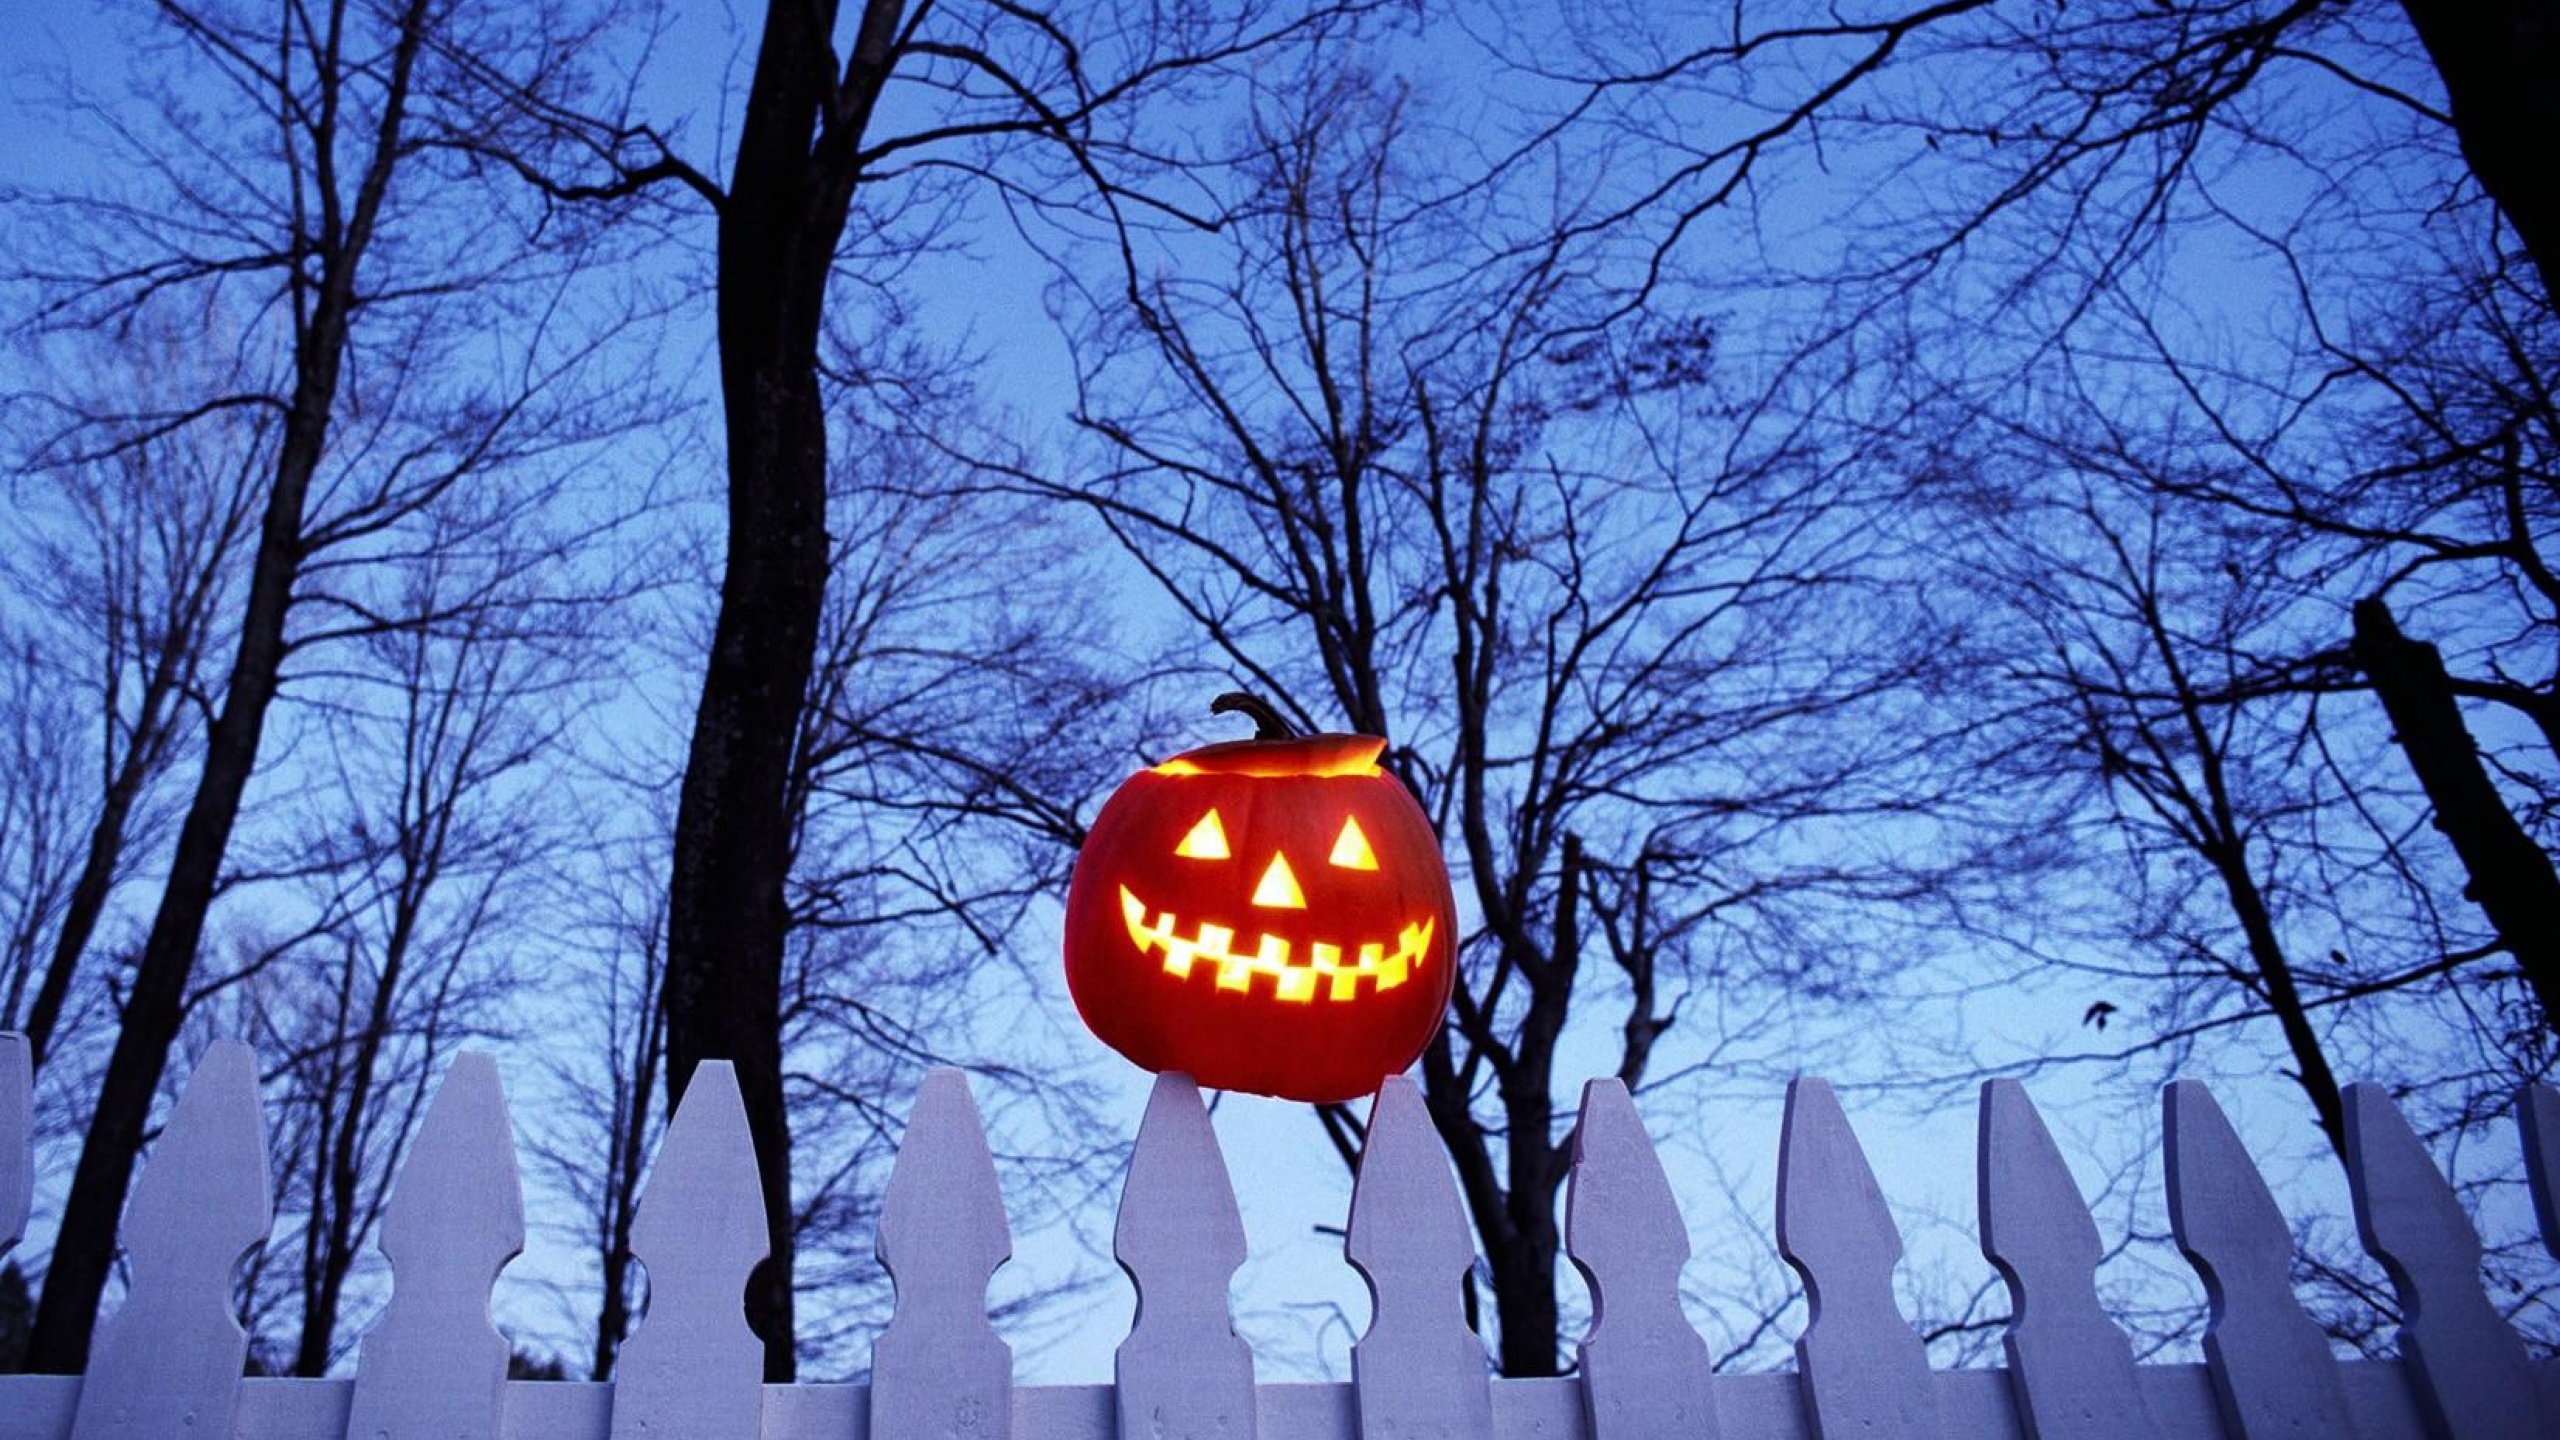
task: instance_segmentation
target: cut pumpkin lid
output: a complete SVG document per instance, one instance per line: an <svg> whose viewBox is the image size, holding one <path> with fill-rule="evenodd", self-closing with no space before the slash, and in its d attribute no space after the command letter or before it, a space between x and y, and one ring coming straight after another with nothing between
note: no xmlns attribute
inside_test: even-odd
<svg viewBox="0 0 2560 1440"><path fill-rule="evenodd" d="M1368 735L1326 733L1279 739L1248 739L1216 743L1188 751L1152 767L1152 773L1174 776L1211 774L1248 776L1260 778L1374 776L1382 773L1377 760L1386 745L1384 738Z"/></svg>

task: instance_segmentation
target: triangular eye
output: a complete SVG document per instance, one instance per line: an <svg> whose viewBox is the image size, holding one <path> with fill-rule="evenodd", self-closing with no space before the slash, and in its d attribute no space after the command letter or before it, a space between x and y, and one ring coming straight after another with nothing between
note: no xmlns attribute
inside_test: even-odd
<svg viewBox="0 0 2560 1440"><path fill-rule="evenodd" d="M1378 862L1370 845L1354 818L1347 820L1330 853L1329 862L1334 866L1366 871L1378 870Z"/></svg>
<svg viewBox="0 0 2560 1440"><path fill-rule="evenodd" d="M1258 907L1306 909L1304 894L1283 855L1275 852L1273 859L1260 881L1251 902Z"/></svg>
<svg viewBox="0 0 2560 1440"><path fill-rule="evenodd" d="M1196 823L1177 846L1174 853L1181 857L1220 860L1230 858L1230 849L1217 811L1213 807Z"/></svg>

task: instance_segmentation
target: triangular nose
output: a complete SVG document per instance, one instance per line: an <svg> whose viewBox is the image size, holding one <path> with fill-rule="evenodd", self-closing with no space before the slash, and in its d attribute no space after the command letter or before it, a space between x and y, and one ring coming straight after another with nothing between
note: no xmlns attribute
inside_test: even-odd
<svg viewBox="0 0 2560 1440"><path fill-rule="evenodd" d="M1258 884L1251 901L1256 907L1277 908L1305 908L1306 903L1301 889L1282 853L1276 853Z"/></svg>

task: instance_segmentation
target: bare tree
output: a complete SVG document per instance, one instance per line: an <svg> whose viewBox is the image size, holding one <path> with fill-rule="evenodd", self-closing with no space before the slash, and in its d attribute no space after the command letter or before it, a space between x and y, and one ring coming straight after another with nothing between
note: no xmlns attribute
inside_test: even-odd
<svg viewBox="0 0 2560 1440"><path fill-rule="evenodd" d="M88 832L76 855L64 844L64 887L38 928L13 931L12 944L44 948L41 976L22 1008L20 989L35 970L32 952L14 981L0 1023L23 1022L39 1070L52 1047L84 956L117 886L166 831L168 818L149 800L202 726L205 663L237 594L261 469L270 462L271 423L254 413L227 413L173 434L68 409L69 393L24 397L43 440L102 449L87 460L66 458L43 442L26 458L9 575L12 603L42 635L29 634L25 656L48 672L28 687L50 707L78 694L95 707L95 734L89 744L54 746L50 761L63 772L46 781L27 775L31 797L69 784L74 764L95 776L76 819ZM171 390L169 377L202 370L176 335L154 331L124 336L114 347L73 344L71 354L87 354L77 392L84 404L109 414L150 414ZM63 426L96 417L109 435L122 423L129 443L103 442L97 430Z"/></svg>
<svg viewBox="0 0 2560 1440"><path fill-rule="evenodd" d="M2274 344L2253 365L2178 334L2143 296L2123 296L2136 349L2164 377L2171 439L2153 440L2117 417L2118 449L2152 444L2180 458L2145 463L2153 493L2283 537L2296 551L2329 557L2317 582L2340 612L2294 641L2296 669L2345 673L2371 689L2465 874L2460 888L2488 920L2498 947L2521 966L2549 1022L2556 961L2528 916L2559 895L2548 850L2560 840L2560 667L2535 638L2560 618L2560 587L2546 554L2560 507L2552 479L2555 427L2548 386L2560 340L2546 301L2513 266L2480 266L2456 232L2408 253L2408 270L2375 287L2396 302L2362 322L2330 320L2317 239L2265 236L2266 255L2291 279L2291 301L2314 320L2281 364ZM2402 636L2397 610L2446 641L2446 649Z"/></svg>
<svg viewBox="0 0 2560 1440"><path fill-rule="evenodd" d="M987 428L951 406L885 423L847 422L860 442L837 470L833 575L792 773L792 931L894 938L921 918L938 917L979 956L994 957L1028 905L1061 889L1101 778L1127 751L1114 715L1143 724L1143 702L1128 695L1087 598L1101 587L1057 507L974 493L931 437ZM941 935L920 948L949 953Z"/></svg>
<svg viewBox="0 0 2560 1440"><path fill-rule="evenodd" d="M751 1290L751 1314L766 1343L769 1380L794 1374L792 1149L782 1055L795 767L829 579L827 386L822 344L841 277L887 298L897 273L952 203L954 182L978 182L1029 205L1147 203L1126 187L1163 167L1163 158L1131 140L1124 116L1144 102L1205 84L1243 58L1373 0L1294 5L1253 0L1159 14L1140 24L1108 16L1083 34L1059 17L1010 5L868 0L847 17L833 0L768 3L725 186L644 132L625 131L598 149L610 172L598 180L550 171L552 194L583 199L678 183L712 206L718 227L715 267L728 506L725 564L676 821L667 940L667 1081L672 1102L704 1057L734 1062L754 1130L768 1212L769 1259ZM1044 158L1017 171L999 160L1030 141ZM874 371L883 356L855 353L845 373ZM911 128L874 124L881 114L918 116Z"/></svg>
<svg viewBox="0 0 2560 1440"><path fill-rule="evenodd" d="M502 604L468 606L449 628L420 623L367 636L363 670L347 677L327 735L341 794L305 863L329 890L319 907L340 917L301 958L298 1006L267 1006L267 1044L282 1066L289 1106L308 1107L313 1120L284 1192L302 1207L294 1374L320 1376L341 1353L348 1278L387 1206L392 1179L444 1061L461 1041L499 1025L499 1003L514 992L502 950L514 905L540 877L554 830L533 767L553 757L569 716L567 636L547 624L538 598L517 593ZM439 546L400 587L403 612L422 617L450 613L457 593L479 587L474 565ZM517 568L501 551L496 567Z"/></svg>
<svg viewBox="0 0 2560 1440"><path fill-rule="evenodd" d="M1217 664L1281 701L1299 724L1389 736L1388 760L1443 830L1469 923L1452 1020L1422 1059L1425 1092L1488 1260L1505 1373L1554 1374L1560 1325L1556 1201L1569 1161L1566 1051L1603 1050L1629 1085L1666 1083L1694 1064L1742 1063L1792 1008L1868 988L1859 958L1902 906L1939 899L1958 857L1921 832L1937 779L1925 763L1944 737L1921 696L1942 635L1895 564L1897 497L1821 450L1808 423L1825 392L1730 365L1712 321L1663 311L1614 327L1572 204L1489 182L1479 203L1419 203L1408 97L1393 83L1353 68L1276 74L1257 92L1219 246L1176 241L1078 299L1083 424L1100 446L1081 479L1015 481L1082 501ZM1322 1112L1347 1161L1358 1138L1346 1111ZM1870 838L1908 823L1901 844Z"/></svg>
<svg viewBox="0 0 2560 1440"><path fill-rule="evenodd" d="M589 950L600 969L580 990L593 998L580 1012L593 1028L550 1060L552 1080L568 1098L567 1108L527 1137L528 1150L556 1184L575 1199L585 1228L580 1241L597 1266L598 1297L587 1378L605 1381L638 1313L639 1293L631 1243L641 1181L666 1119L656 1102L664 1051L664 1014L658 991L663 975L663 858L652 852L644 866L619 866L605 880L617 908Z"/></svg>
<svg viewBox="0 0 2560 1440"><path fill-rule="evenodd" d="M59 927L75 875L80 804L71 782L72 757L77 753L79 720L55 679L55 665L39 638L0 631L0 757L0 1029L19 1030L30 988L40 975L46 935Z"/></svg>
<svg viewBox="0 0 2560 1440"><path fill-rule="evenodd" d="M592 340L586 320L554 306L549 325L497 326L496 317L537 314L560 294L591 234L545 211L485 159L491 149L533 154L565 142L550 118L579 104L587 70L569 62L596 34L572 21L528 30L491 14L418 2L388 8L335 4L313 15L217 4L161 7L171 66L185 76L113 130L128 166L105 184L36 213L51 223L20 232L41 328L115 327L172 304L234 316L241 336L212 385L138 415L96 415L52 447L66 462L103 459L223 415L269 416L276 435L261 478L254 554L234 622L236 644L72 1184L39 1311L30 1364L68 1372L84 1362L127 1184L189 995L198 949L273 703L296 649L381 626L345 576L421 538L408 523L461 489L604 428L565 387Z"/></svg>
<svg viewBox="0 0 2560 1440"><path fill-rule="evenodd" d="M1656 160L1637 163L1601 218L1657 236L1630 292L1652 296L1739 254L1769 283L1772 313L1813 315L1811 356L1858 353L1915 373L1876 386L1880 463L1903 464L1917 451L1904 396L1933 389L1957 402L1924 421L1999 450L2018 427L2065 461L2133 471L2157 495L2230 512L2170 528L2186 535L2255 525L2330 568L2304 580L2289 640L2255 637L2253 702L2272 707L2356 684L2344 615L2358 599L2404 607L2413 633L2445 641L2450 689L2484 728L2402 726L2417 771L2436 772L2479 746L2504 802L2440 809L2438 824L2485 826L2454 853L2507 857L2460 886L2478 894L2547 893L2551 760L2511 727L2515 715L2549 738L2550 680L2548 576L2550 299L2537 274L2547 188L2523 181L2500 117L2519 113L2549 69L2548 5L2491 6L2456 17L2438 7L2267 2L2234 5L1886 6L1792 26L1680 10L1588 36L1581 63L1522 66L1560 100L1544 140L1596 119L1608 134L1669 137ZM1808 230L1760 263L1744 226L1783 223L1804 192L1774 183L1813 144L1836 179L1805 186L1841 226ZM2443 887L2443 868L2361 822L2327 834L2346 850L2381 844L2403 876ZM2474 949L2475 928L2455 920L2459 942L2425 945L2412 963ZM2171 687L2144 690L2155 720L2179 708ZM1970 460L1952 452L1923 462L1959 472ZM2235 699L2200 695L2223 722ZM2510 954L2536 949L2520 932L2502 940ZM2528 1063L2548 1042L2513 1044ZM1972 433L1967 410L1999 421ZM2377 594L2341 593L2350 575Z"/></svg>
<svg viewBox="0 0 2560 1440"><path fill-rule="evenodd" d="M2531 656L2506 629L2516 591L2492 582L2514 559L2502 539L2452 539L2456 504L2418 527L2367 526L2392 504L2435 505L2435 484L2381 454L2359 467L2313 460L2317 425L2261 447L2189 391L2167 406L2124 375L2125 350L2062 336L2048 353L2037 386L1940 422L1919 445L1966 499L1945 551L1962 558L1983 608L1977 690L2008 700L1981 713L1997 734L2021 845L2050 847L2069 906L2030 911L2036 960L2007 983L2075 995L2082 1036L2002 1059L2013 1070L2092 1068L2117 1076L2279 1076L2298 1089L2323 1142L2290 1158L2323 1167L2345 1147L2340 1077L2387 1076L2481 1213L2520 1322L2535 1328L2540 1285L2520 1237L2498 1233L2493 1193L2521 1182L2503 1148L2463 1142L2503 1119L2518 1083L2546 1072L2552 1054L2543 1019L2492 911L2472 908L2477 870L2426 832L2443 801L2404 772L2403 759L2472 744L2440 683L2437 723L2460 738L2412 746L2411 725L2374 703L2363 613L2395 587L2471 637L2475 655ZM2302 1279L2331 1333L2359 1347L2386 1346L2393 1307L2335 1216L2301 1230ZM2485 704L2509 794L2542 794L2533 763L2542 743ZM2513 826L2484 773L2472 797ZM2492 677L2514 684L2529 674L2489 662Z"/></svg>
<svg viewBox="0 0 2560 1440"><path fill-rule="evenodd" d="M2551 524L2553 313L2530 268L2499 253L2496 212L2470 192L2443 118L2411 95L2428 77L2412 37L2388 23L2365 28L2287 11L2285 39L2262 52L2265 63L2298 71L2292 82L2260 77L2175 126L2174 166L2087 177L2054 195L2019 194L2008 223L2049 237L2055 252L2015 283L2016 315L1952 319L1926 360L1949 390L1997 421L1975 437L1996 450L2023 436L2060 470L2094 470L2196 516L2167 522L2182 536L2255 535L2249 553L2215 552L2251 582L2287 575L2299 602L2256 636L2208 705L2284 709L2296 698L2373 687L2461 865L2459 880L2387 831L2411 813L2383 796L2409 794L2389 760L2328 781L2347 818L2316 843L2346 853L2371 844L2442 900L2381 900L2379 914L2458 910L2453 891L2480 903L2490 931L2456 918L2411 928L2411 964L2506 953L2532 977L2554 964L2524 915L2555 894L2548 848L2560 743L2560 674L2540 640L2560 606L2545 553ZM2216 303L2213 278L2178 263L2183 248L2217 245L2252 314ZM2451 674L2400 642L2392 608L2446 642ZM2493 1003L2483 1019L2529 1068L2549 1044L2518 1034ZM2331 702L2323 734L2345 735L2359 700ZM2268 205L2259 188L2306 185L2300 205ZM2369 817L2352 815L2357 791L2372 796ZM2411 212L2409 193L2443 197Z"/></svg>
<svg viewBox="0 0 2560 1440"><path fill-rule="evenodd" d="M1519 152L1590 127L1650 142L1627 152L1624 180L1589 226L1640 225L1654 238L1640 293L1731 236L1716 220L1793 204L1794 161L1845 162L1852 194L1880 200L1847 248L1810 234L1782 254L1771 275L1902 287L1989 259L2029 279L2076 272L2080 283L2137 270L2203 191L2229 179L2234 139L2315 163L2329 145L2302 145L2323 115L2371 128L2331 137L2347 148L2394 144L2414 129L2458 157L2546 277L2554 260L2551 192L2527 157L2537 103L2560 71L2549 0L2469 6L2414 0L2396 4L2294 0L2005 7L1982 0L1891 0L1807 18L1715 7L1623 6L1612 25L1560 24L1534 8L1498 36L1495 54L1550 116ZM2036 210L2051 228L2024 245L2007 223ZM1975 293L1996 306L2017 302L2030 287Z"/></svg>
<svg viewBox="0 0 2560 1440"><path fill-rule="evenodd" d="M2089 833L2127 872L2134 906L2120 919L2134 946L2108 945L2100 927L2087 927L2094 959L2046 962L2087 968L2085 1026L2103 1048L2110 1021L2144 1045L2177 1044L2242 1017L2271 1017L2318 1129L2341 1158L2346 1146L2343 1098L2321 1021L2348 997L2439 980L2452 960L2438 952L2403 957L2392 943L2361 932L2342 890L2347 867L2312 863L2325 814L2320 767L2297 765L2319 692L2342 688L2337 671L2289 676L2283 646L2298 635L2307 598L2280 549L2178 525L2157 508L2084 478L2078 497L2002 504L1992 521L1995 571L2028 628L2016 644L2012 673L2031 701L2009 766L2025 794L2051 788L2054 816L2094 803L2108 828ZM2323 966L2307 965L2305 931L2328 938ZM2020 804L2021 824L2055 823L2033 819L2043 807ZM2367 962L2342 971L2349 945Z"/></svg>
<svg viewBox="0 0 2560 1440"><path fill-rule="evenodd" d="M1036 909L1060 890L1098 791L1124 769L1128 732L1144 725L1144 692L1129 693L1106 663L1091 567L1076 555L1069 515L1056 505L973 492L934 440L987 429L960 394L929 402L905 393L850 397L838 419L854 438L832 481L833 574L794 765L790 935L783 982L786 1083L801 1157L795 1199L803 1355L861 1356L889 1311L873 1252L879 1203L916 1081L927 1063L968 1067L989 1110L1042 1116L1034 1133L1086 1135L1106 1130L1084 1086L1024 1064L1019 1030L986 1025L986 1015L1031 1011L1056 985L1049 957L1019 944ZM1051 1157L1005 1156L1008 1185L1027 1195L1082 1195L1105 1187L1121 1147L1079 1144ZM1008 1315L1029 1321L1084 1293L1072 1280L1009 1300Z"/></svg>

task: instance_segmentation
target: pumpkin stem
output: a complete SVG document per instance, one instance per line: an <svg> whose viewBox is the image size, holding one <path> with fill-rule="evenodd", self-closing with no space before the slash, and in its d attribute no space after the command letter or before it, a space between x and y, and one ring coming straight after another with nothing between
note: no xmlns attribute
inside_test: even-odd
<svg viewBox="0 0 2560 1440"><path fill-rule="evenodd" d="M1239 713L1251 718L1257 726L1255 738L1259 740L1275 740L1296 738L1300 732L1269 702L1249 692L1235 691L1221 694L1212 701L1209 708L1213 714Z"/></svg>

